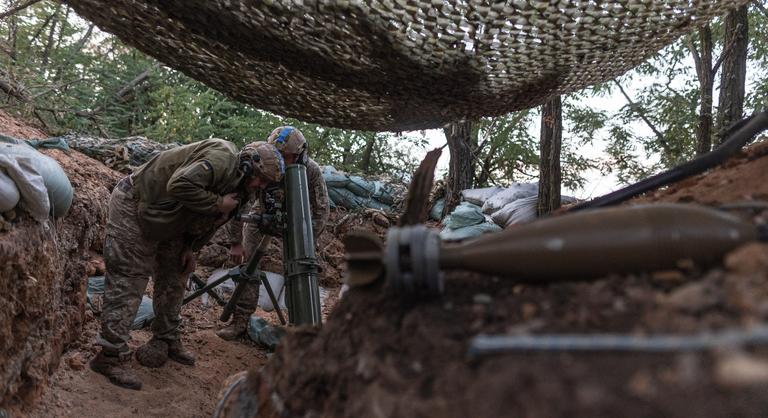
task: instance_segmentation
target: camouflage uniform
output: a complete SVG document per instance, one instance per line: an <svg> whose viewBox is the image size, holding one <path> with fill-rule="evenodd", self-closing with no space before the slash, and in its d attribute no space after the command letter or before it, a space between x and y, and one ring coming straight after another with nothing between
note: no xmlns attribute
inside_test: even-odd
<svg viewBox="0 0 768 418"><path fill-rule="evenodd" d="M218 139L210 139L176 148L159 154L137 170L134 174L120 181L113 191L109 204L107 235L105 244L106 286L102 316L102 330L97 342L107 354L117 355L127 353L130 327L150 276L154 278L153 306L155 313L152 329L155 338L171 342L179 340L180 311L186 279L183 275L182 254L186 251L198 251L225 221L218 209L222 196L234 192L245 193L243 188L244 174L240 168L240 154L234 144ZM268 158L280 160L280 173L284 171L281 157L273 147L260 143L272 150L263 155L259 164L254 166L260 174L269 177L259 170ZM282 174L276 174L267 180L279 181ZM259 149L260 156L264 149Z"/></svg>
<svg viewBox="0 0 768 418"><path fill-rule="evenodd" d="M309 190L310 204L312 215L313 234L316 242L323 230L328 219L329 207L327 188L322 176L322 172L319 165L313 160L308 158L306 164ZM246 262L259 246L268 247L273 236L264 234L256 224L231 221L228 227L231 244L242 244L244 248L244 255ZM259 287L254 285L247 285L238 302L236 312L240 315L250 316L255 310L258 302ZM260 195L249 211L250 214L262 214L264 209L262 196Z"/></svg>

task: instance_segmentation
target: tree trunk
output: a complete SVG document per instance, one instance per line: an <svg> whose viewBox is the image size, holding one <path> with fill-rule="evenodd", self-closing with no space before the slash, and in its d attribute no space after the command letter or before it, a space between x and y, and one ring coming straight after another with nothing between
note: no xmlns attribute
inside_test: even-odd
<svg viewBox="0 0 768 418"><path fill-rule="evenodd" d="M746 5L728 14L725 21L724 58L721 75L718 107L719 111L717 127L717 137L720 144L724 139L725 133L732 124L742 119L745 94L745 87L747 64L747 53L749 40L748 35L748 7Z"/></svg>
<svg viewBox="0 0 768 418"><path fill-rule="evenodd" d="M41 76L45 76L45 71L50 59L50 55L54 45L54 36L58 21L58 14L62 4L58 4L53 15L54 16L50 27L49 32L43 53L40 68L40 72Z"/></svg>
<svg viewBox="0 0 768 418"><path fill-rule="evenodd" d="M488 187L489 183L492 179L491 178L491 172L493 169L493 164L495 157L495 153L498 148L498 143L492 143L490 148L488 152L482 162L481 167L480 173L477 179L474 184L477 187Z"/></svg>
<svg viewBox="0 0 768 418"><path fill-rule="evenodd" d="M542 106L540 145L539 184L537 211L539 216L548 214L560 207L561 197L561 177L560 156L562 140L562 104L560 96L555 96Z"/></svg>
<svg viewBox="0 0 768 418"><path fill-rule="evenodd" d="M473 153L477 143L473 143L472 132L472 123L468 121L449 123L444 129L450 154L449 170L446 185L446 197L443 215L449 214L459 204L461 191L472 187L474 171L474 162Z"/></svg>
<svg viewBox="0 0 768 418"><path fill-rule="evenodd" d="M377 138L376 134L371 134L369 138L367 138L365 146L363 150L362 158L359 165L359 169L362 173L366 174L370 174L371 163L373 151Z"/></svg>
<svg viewBox="0 0 768 418"><path fill-rule="evenodd" d="M711 148L712 127L713 123L712 111L713 93L713 83L714 73L712 63L712 33L708 24L699 28L700 48L699 52L691 40L690 47L694 60L699 81L700 89L700 109L698 120L696 143L696 153L699 155L709 152Z"/></svg>

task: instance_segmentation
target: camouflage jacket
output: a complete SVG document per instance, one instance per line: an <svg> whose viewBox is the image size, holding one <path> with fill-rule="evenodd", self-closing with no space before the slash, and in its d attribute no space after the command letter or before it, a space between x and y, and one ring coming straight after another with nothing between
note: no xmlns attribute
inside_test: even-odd
<svg viewBox="0 0 768 418"><path fill-rule="evenodd" d="M329 215L329 200L326 186L320 166L313 159L308 159L306 165L310 204L312 215L313 234L316 240L323 231ZM230 244L242 244L243 223L234 220L229 222L228 229ZM261 214L264 210L263 195L257 192L257 195L254 200L250 209L245 208L242 210L257 214ZM284 187L284 182L280 184Z"/></svg>
<svg viewBox="0 0 768 418"><path fill-rule="evenodd" d="M200 248L216 230L222 214L217 211L222 195L238 191L242 182L243 175L238 166L238 149L233 143L219 139L209 139L161 152L140 167L131 176L134 186L135 196L138 201L138 215L143 234L150 239L159 241L177 238L183 238L194 247Z"/></svg>

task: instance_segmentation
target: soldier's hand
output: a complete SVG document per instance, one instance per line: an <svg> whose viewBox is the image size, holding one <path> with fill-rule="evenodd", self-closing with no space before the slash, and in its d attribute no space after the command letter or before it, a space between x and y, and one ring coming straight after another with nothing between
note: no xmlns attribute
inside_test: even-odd
<svg viewBox="0 0 768 418"><path fill-rule="evenodd" d="M218 211L224 214L227 214L237 207L239 205L238 194L236 193L231 193L223 196L221 202L218 206Z"/></svg>
<svg viewBox="0 0 768 418"><path fill-rule="evenodd" d="M195 270L196 262L196 256L192 250L185 250L181 256L181 261L183 268L183 275L186 276L190 274Z"/></svg>
<svg viewBox="0 0 768 418"><path fill-rule="evenodd" d="M230 259L233 263L238 265L243 262L244 254L244 250L242 244L232 244L230 248Z"/></svg>

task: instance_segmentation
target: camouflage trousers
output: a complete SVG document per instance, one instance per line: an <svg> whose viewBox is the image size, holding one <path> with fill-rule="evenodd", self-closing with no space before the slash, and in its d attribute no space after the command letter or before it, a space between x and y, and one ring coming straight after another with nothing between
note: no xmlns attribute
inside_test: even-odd
<svg viewBox="0 0 768 418"><path fill-rule="evenodd" d="M244 261L247 262L251 255L262 245L265 249L269 244L273 237L263 233L253 224L249 223L245 223L243 229L243 239ZM251 284L247 284L236 306L235 314L249 316L255 311L258 304L259 292L259 286Z"/></svg>
<svg viewBox="0 0 768 418"><path fill-rule="evenodd" d="M138 205L133 196L132 186L129 179L125 178L119 182L112 192L108 207L108 220L104 252L106 269L104 298L101 316L101 332L96 342L104 351L116 355L127 354L130 328L147 285L149 277L153 277L153 306L155 317L151 326L154 337L170 341L179 339L180 312L185 289L181 258L185 245L181 239L161 242L149 240L143 237L138 222Z"/></svg>

